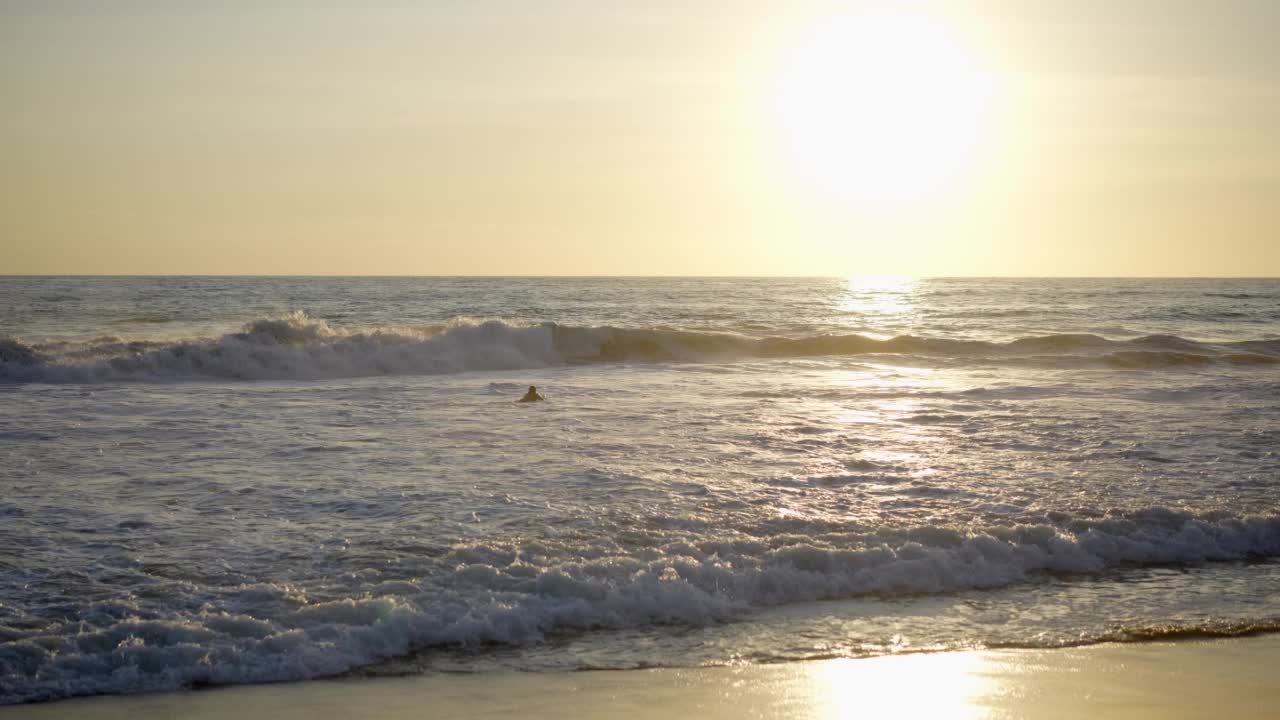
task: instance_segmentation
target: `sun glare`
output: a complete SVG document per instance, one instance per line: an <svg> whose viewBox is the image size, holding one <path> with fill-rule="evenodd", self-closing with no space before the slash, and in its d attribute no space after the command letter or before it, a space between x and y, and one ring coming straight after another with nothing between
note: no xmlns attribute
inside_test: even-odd
<svg viewBox="0 0 1280 720"><path fill-rule="evenodd" d="M994 80L945 19L911 11L861 13L822 19L802 34L784 58L778 73L774 102L789 162L813 190L841 199L874 206L899 206L936 196L952 187L972 168L989 130Z"/></svg>
<svg viewBox="0 0 1280 720"><path fill-rule="evenodd" d="M813 695L816 701L815 716L829 718L883 717L933 719L938 718L977 718L989 715L982 706L982 698L994 689L982 675L986 662L981 654L972 652L951 652L837 660L816 666L812 675Z"/></svg>

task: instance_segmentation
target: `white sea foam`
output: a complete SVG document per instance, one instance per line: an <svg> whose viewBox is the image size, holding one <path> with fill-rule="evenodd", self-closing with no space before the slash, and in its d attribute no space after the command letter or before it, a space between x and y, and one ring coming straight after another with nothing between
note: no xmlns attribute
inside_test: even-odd
<svg viewBox="0 0 1280 720"><path fill-rule="evenodd" d="M1083 334L1036 336L1000 343L902 336L883 341L855 334L755 338L736 334L608 327L571 327L553 323L515 324L494 320L459 319L440 326L420 327L335 328L325 321L294 314L249 322L242 331L213 338L166 341L127 340L107 335L88 341L27 344L11 338L0 338L0 382L57 382L152 381L216 379L253 380L308 380L391 375L437 374L476 370L517 370L586 362L690 362L876 354L964 359L970 362L1149 369L1204 366L1219 363L1268 366L1280 363L1280 340L1208 344L1171 336L1148 336L1124 341Z"/></svg>
<svg viewBox="0 0 1280 720"><path fill-rule="evenodd" d="M935 280L865 291L843 280L610 279L0 278L0 554L0 690L5 702L362 672L692 665L980 645L1056 645L1095 641L1261 632L1280 628L1271 598L1280 597L1277 468L1280 444L1280 295L1275 281L1073 281ZM536 406L514 404L531 382L549 398Z"/></svg>
<svg viewBox="0 0 1280 720"><path fill-rule="evenodd" d="M289 680L329 675L433 647L494 643L516 645L538 642L551 633L662 624L698 626L725 620L757 607L870 594L887 596L1009 586L1043 572L1092 573L1127 566L1242 559L1280 555L1280 518L1198 517L1157 507L1117 518L1046 525L989 528L975 532L933 528L670 544L648 557L625 555L583 557L574 546L458 545L444 560L451 569L419 586L405 583L385 593L314 603L287 587L246 588L236 613L215 607L159 618L126 617L97 628L78 623L26 632L8 628L0 645L1 702L11 703L105 692L134 692L201 685ZM257 618L254 607L274 607L280 598L290 598L294 609Z"/></svg>

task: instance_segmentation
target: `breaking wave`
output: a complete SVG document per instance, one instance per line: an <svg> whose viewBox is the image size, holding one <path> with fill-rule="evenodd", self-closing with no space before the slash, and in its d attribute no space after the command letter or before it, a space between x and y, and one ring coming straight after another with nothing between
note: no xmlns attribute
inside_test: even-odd
<svg viewBox="0 0 1280 720"><path fill-rule="evenodd" d="M1174 336L1155 335L1129 340L1112 340L1090 334L1063 334L1023 338L1006 343L905 336L882 340L860 335L819 335L804 337L750 337L739 334L609 327L575 327L550 323L522 325L496 321L461 321L439 326L345 329L296 313L249 322L241 331L217 337L167 341L131 340L107 335L87 341L32 343L0 337L0 383L59 382L162 381L214 379L259 380L310 380L372 376L438 374L477 370L519 370L577 363L700 362L874 354L958 359L979 362L1153 368L1216 364L1267 365L1280 363L1280 340L1265 340L1225 343L1198 342Z"/></svg>
<svg viewBox="0 0 1280 720"><path fill-rule="evenodd" d="M167 613L131 611L128 605L97 606L64 623L24 629L0 624L0 703L26 702L89 694L151 691L205 685L295 680L336 674L429 649L487 644L526 645L558 633L664 625L699 626L729 620L752 608L868 595L895 596L1009 586L1045 573L1096 573L1124 567L1273 557L1280 555L1280 516L1246 517L1189 514L1162 508L1152 508L1103 519L1079 520L1060 514L1046 524L962 529L931 527L824 533L673 542L634 553L534 540L524 544L459 544L434 560L438 571L418 580L379 583L356 597L313 601L302 588L271 584L232 588L218 600ZM1128 640L1271 631L1265 623L1254 628L1184 627L1134 631L1122 638Z"/></svg>

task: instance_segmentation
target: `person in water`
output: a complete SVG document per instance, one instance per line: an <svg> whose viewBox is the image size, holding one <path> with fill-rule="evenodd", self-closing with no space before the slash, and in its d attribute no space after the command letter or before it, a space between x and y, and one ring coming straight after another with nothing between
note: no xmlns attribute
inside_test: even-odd
<svg viewBox="0 0 1280 720"><path fill-rule="evenodd" d="M517 402L536 402L543 401L545 398L538 393L535 386L529 386L527 393Z"/></svg>

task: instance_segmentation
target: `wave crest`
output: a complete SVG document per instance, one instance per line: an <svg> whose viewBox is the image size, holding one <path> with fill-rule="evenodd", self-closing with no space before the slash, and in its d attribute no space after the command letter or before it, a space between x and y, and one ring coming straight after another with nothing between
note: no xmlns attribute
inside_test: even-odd
<svg viewBox="0 0 1280 720"><path fill-rule="evenodd" d="M213 338L147 341L106 336L87 341L26 344L12 337L0 338L0 382L65 382L158 381L215 379L260 380L312 380L385 375L439 374L475 370L518 370L577 363L624 362L702 362L874 354L955 359L971 362L1015 362L1054 365L1093 365L1127 368L1179 367L1221 363L1256 365L1280 363L1280 341L1264 340L1229 343L1204 343L1173 336L1148 336L1130 340L1113 340L1090 334L1063 334L1022 338L1006 343L907 336L882 340L859 335L825 335L757 338L737 334L603 326L577 327L549 323L522 325L495 320L458 320L444 325L417 327L338 328L298 312L286 316L253 320L240 331Z"/></svg>
<svg viewBox="0 0 1280 720"><path fill-rule="evenodd" d="M384 582L355 597L312 602L297 588L273 585L232 588L230 599L162 618L120 610L29 630L0 627L0 677L6 678L0 704L108 692L137 692L202 685L293 680L336 674L430 648L491 643L513 645L536 643L553 633L632 628L658 624L701 627L758 607L868 595L891 596L1002 587L1026 581L1040 573L1095 573L1126 567L1280 556L1280 516L1246 517L1190 514L1158 507L1104 519L1073 519L1062 513L1050 524L964 529L931 527L804 536L781 535L706 541L678 541L637 554L586 552L580 547L547 543L458 545L441 558L437 573L416 581ZM1182 627L1126 639L1159 639L1196 632Z"/></svg>

